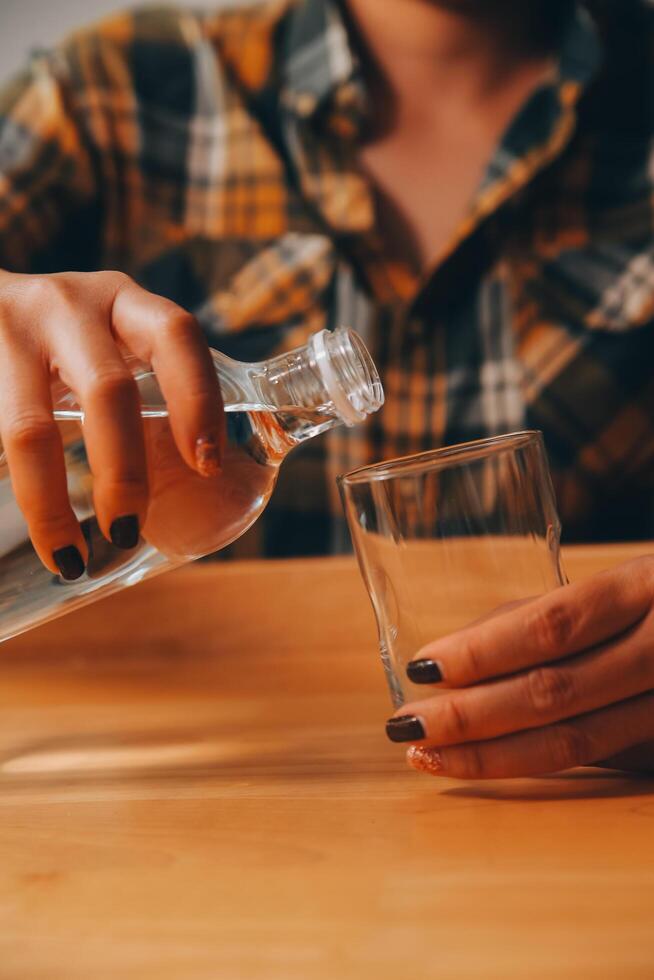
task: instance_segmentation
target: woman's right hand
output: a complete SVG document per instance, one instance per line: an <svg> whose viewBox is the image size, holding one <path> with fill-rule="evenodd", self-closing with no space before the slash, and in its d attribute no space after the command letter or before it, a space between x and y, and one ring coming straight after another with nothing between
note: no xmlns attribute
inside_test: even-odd
<svg viewBox="0 0 654 980"><path fill-rule="evenodd" d="M93 477L95 513L103 535L118 547L132 548L145 521L148 504L147 469L138 389L121 353L120 345L153 367L169 409L171 430L184 463L204 476L218 472L224 439L224 417L219 386L206 342L195 319L176 304L143 289L123 273L107 272L24 275L0 271L0 436L7 459L16 500L25 516L34 547L46 567L68 579L82 575L88 556L85 539L69 502L61 434L52 414L51 382L59 379L73 391L84 413L84 440Z"/></svg>

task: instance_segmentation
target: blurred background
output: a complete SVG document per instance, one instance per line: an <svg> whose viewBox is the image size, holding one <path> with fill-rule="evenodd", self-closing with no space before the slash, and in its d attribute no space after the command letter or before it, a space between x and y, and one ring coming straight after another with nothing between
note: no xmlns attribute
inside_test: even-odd
<svg viewBox="0 0 654 980"><path fill-rule="evenodd" d="M31 49L51 46L73 29L92 22L114 10L145 5L142 0L73 0L0 0L0 83L22 66ZM170 0L174 5L198 8L205 6L219 7L228 5L229 0ZM164 5L162 0L156 5Z"/></svg>

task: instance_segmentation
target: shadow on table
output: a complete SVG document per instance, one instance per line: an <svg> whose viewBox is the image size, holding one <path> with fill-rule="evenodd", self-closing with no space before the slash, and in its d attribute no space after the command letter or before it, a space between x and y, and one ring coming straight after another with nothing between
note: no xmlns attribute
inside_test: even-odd
<svg viewBox="0 0 654 980"><path fill-rule="evenodd" d="M627 798L654 794L654 778L610 770L588 768L530 779L500 780L456 786L442 790L442 796L485 800L535 802L607 798Z"/></svg>

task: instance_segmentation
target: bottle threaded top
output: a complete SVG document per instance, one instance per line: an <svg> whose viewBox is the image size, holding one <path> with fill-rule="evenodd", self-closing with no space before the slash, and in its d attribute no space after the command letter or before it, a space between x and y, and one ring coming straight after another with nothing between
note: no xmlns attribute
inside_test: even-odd
<svg viewBox="0 0 654 980"><path fill-rule="evenodd" d="M324 330L310 338L309 348L326 390L335 407L345 424L351 426L361 422L369 415L380 409L384 402L384 392L376 367L364 343L354 331L341 327L334 331Z"/></svg>

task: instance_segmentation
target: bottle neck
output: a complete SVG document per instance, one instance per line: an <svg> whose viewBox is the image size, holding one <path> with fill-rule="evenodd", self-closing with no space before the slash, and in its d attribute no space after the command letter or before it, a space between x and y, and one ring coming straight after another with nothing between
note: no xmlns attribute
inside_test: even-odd
<svg viewBox="0 0 654 980"><path fill-rule="evenodd" d="M247 373L247 386L242 373L231 370L225 371L225 361L220 354L214 357L221 382L226 407L239 407L274 413L289 441L289 447L340 424L351 426L359 423L382 406L384 399L382 386L374 364L364 344L356 334L349 330L341 328L333 332L323 331L313 336L306 346L256 364L238 366Z"/></svg>
<svg viewBox="0 0 654 980"><path fill-rule="evenodd" d="M367 416L380 408L384 399L382 386L374 364L364 344L354 332L342 328L332 332L324 330L314 335L306 346L264 362L259 380L260 391L269 404L275 405L278 415L285 417L285 427L295 441L302 441L339 424L350 426L363 422Z"/></svg>

